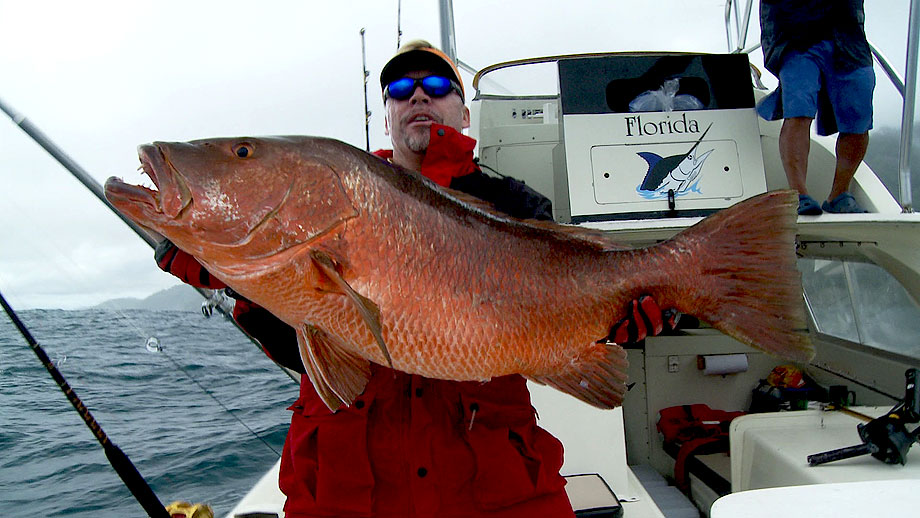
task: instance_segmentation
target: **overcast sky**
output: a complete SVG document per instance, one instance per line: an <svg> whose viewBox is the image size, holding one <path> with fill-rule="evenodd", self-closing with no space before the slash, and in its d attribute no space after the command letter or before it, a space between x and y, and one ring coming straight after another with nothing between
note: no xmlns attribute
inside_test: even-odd
<svg viewBox="0 0 920 518"><path fill-rule="evenodd" d="M184 140L220 136L294 134L331 136L363 148L364 132L360 28L366 28L372 149L390 146L383 132L383 110L377 81L380 69L396 48L398 0L238 2L156 1L0 1L0 99L33 122L100 183L112 175L140 183L136 145L156 140ZM143 297L179 282L156 268L150 249L7 117L0 113L0 290L16 308L49 307L72 309L123 296ZM638 50L725 52L724 0L507 1L454 0L458 55L475 69L506 60L567 53ZM903 74L908 0L872 0L867 7L868 35ZM402 9L403 42L419 37L440 44L436 0L403 0ZM886 84L877 90L877 127L883 119L894 125L901 106ZM756 12L748 39L748 47L759 40ZM465 76L469 99L472 95L469 75ZM762 59L756 51L751 61L759 65Z"/></svg>

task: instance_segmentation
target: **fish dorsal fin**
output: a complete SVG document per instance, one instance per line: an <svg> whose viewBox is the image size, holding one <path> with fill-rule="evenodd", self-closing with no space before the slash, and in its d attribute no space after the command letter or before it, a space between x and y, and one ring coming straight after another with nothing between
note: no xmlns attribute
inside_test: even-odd
<svg viewBox="0 0 920 518"><path fill-rule="evenodd" d="M615 343L597 342L568 364L566 369L556 374L544 376L527 376L534 382L550 386L575 397L593 406L603 409L611 409L620 405L627 389L625 383L627 379L626 370L628 364L625 351Z"/></svg>
<svg viewBox="0 0 920 518"><path fill-rule="evenodd" d="M356 292L345 280L336 268L335 261L326 253L320 250L311 250L311 257L313 261L324 274L340 289L347 295L361 315L363 320L369 328L377 343L389 367L393 368L392 359L382 336L382 329L379 309L374 302Z"/></svg>
<svg viewBox="0 0 920 518"><path fill-rule="evenodd" d="M524 223L537 228L541 228L562 234L574 239L590 243L598 247L600 251L609 251L628 250L634 248L629 246L615 241L607 234L600 230L581 227L573 225L564 225L550 221L536 220L525 220Z"/></svg>
<svg viewBox="0 0 920 518"><path fill-rule="evenodd" d="M310 324L303 324L297 331L298 344L305 369L319 396L333 413L343 405L349 406L364 390L370 376L370 365L367 360L351 353L345 348L341 340Z"/></svg>
<svg viewBox="0 0 920 518"><path fill-rule="evenodd" d="M513 217L499 210L491 203L462 192L439 186L438 188L457 200L468 206L499 219L516 222L520 224L555 233L559 233L575 239L591 243L599 247L602 251L621 250L630 249L631 247L617 243L600 230L591 229L570 225L564 225L553 221L530 219L521 220Z"/></svg>
<svg viewBox="0 0 920 518"><path fill-rule="evenodd" d="M467 193L437 184L434 188L445 193L450 197L463 204L487 214L504 219L513 219L507 214L496 209L492 203Z"/></svg>

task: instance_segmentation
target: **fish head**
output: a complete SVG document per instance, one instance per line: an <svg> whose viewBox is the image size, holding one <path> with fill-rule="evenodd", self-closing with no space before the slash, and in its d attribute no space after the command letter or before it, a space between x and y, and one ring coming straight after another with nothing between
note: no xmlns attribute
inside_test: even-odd
<svg viewBox="0 0 920 518"><path fill-rule="evenodd" d="M711 154L713 150L710 150L700 154L692 152L685 157L679 164L672 173L672 176L676 179L681 181L689 179L698 175L707 157Z"/></svg>
<svg viewBox="0 0 920 518"><path fill-rule="evenodd" d="M121 212L142 226L156 231L168 238L180 248L203 261L208 267L231 276L269 267L278 256L309 243L356 214L342 180L343 176L335 164L343 161L330 159L330 140L307 137L210 138L188 142L156 142L138 147L142 170L153 182L154 188L128 184L116 178L110 178L105 185L106 198Z"/></svg>
<svg viewBox="0 0 920 518"><path fill-rule="evenodd" d="M695 154L691 154L688 158L690 158L692 162L694 170L695 169L701 168L706 159L714 150L710 150L702 153Z"/></svg>

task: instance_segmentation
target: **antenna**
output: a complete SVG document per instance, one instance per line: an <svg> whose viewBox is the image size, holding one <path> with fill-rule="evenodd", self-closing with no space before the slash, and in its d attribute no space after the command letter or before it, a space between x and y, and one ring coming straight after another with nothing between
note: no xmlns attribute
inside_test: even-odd
<svg viewBox="0 0 920 518"><path fill-rule="evenodd" d="M366 151L370 152L369 135L369 123L371 112L368 108L367 85L369 73L366 67L365 35L365 28L360 29L362 56L363 82L364 93L365 127L366 147Z"/></svg>
<svg viewBox="0 0 920 518"><path fill-rule="evenodd" d="M401 43L402 30L401 32L401 0L398 0L397 17L397 38L396 47L397 51L400 47Z"/></svg>

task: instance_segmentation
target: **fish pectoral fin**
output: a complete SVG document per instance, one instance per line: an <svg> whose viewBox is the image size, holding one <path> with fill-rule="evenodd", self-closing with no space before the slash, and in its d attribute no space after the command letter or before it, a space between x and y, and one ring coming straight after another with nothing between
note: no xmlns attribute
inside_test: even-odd
<svg viewBox="0 0 920 518"><path fill-rule="evenodd" d="M620 405L627 389L626 384L627 376L625 372L628 364L625 351L615 343L599 342L592 345L575 359L567 364L563 370L556 374L541 376L526 376L532 381L553 387L593 406L603 409L612 409Z"/></svg>
<svg viewBox="0 0 920 518"><path fill-rule="evenodd" d="M334 412L344 405L349 407L364 390L370 376L370 365L368 361L348 351L340 340L314 325L304 324L297 331L298 344L305 369L318 394L330 410Z"/></svg>
<svg viewBox="0 0 920 518"><path fill-rule="evenodd" d="M361 315L364 322L368 326L378 345L389 367L393 368L392 359L382 336L382 329L379 309L374 302L356 292L345 280L336 267L335 261L326 253L320 250L313 250L310 255L313 261L323 273L327 276L347 295Z"/></svg>

